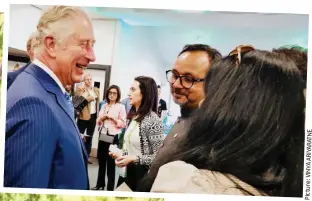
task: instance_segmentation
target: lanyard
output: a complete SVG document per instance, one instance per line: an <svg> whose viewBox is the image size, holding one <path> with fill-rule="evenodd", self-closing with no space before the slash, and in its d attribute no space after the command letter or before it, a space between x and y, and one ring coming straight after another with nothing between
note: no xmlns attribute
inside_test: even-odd
<svg viewBox="0 0 312 201"><path fill-rule="evenodd" d="M136 121L134 120L133 120L135 125L134 125L132 129L128 134L128 140L126 142L126 148L129 149L130 145L130 140L131 136L133 133L135 129L138 125ZM125 149L122 150L125 151Z"/></svg>
<svg viewBox="0 0 312 201"><path fill-rule="evenodd" d="M110 106L111 105L107 105L106 109L105 107L106 110L108 106L108 109L106 112L107 115L112 107L112 105Z"/></svg>
<svg viewBox="0 0 312 201"><path fill-rule="evenodd" d="M106 114L108 114L110 110L113 106L114 105L116 104L111 105L111 107L108 103L106 107L105 106L105 111L106 109L107 111L106 110ZM106 127L104 123L103 126L104 127ZM107 108L108 106L108 111L107 109ZM104 122L106 121L105 119Z"/></svg>
<svg viewBox="0 0 312 201"><path fill-rule="evenodd" d="M111 109L116 103L115 103L111 105L109 105L108 102L105 108L106 111L107 109L106 113L107 115ZM108 111L107 108L107 106L108 107Z"/></svg>

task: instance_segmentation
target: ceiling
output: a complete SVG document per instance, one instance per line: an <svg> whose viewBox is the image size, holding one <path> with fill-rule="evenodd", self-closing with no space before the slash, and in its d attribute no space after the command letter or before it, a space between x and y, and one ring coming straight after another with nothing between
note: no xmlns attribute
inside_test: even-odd
<svg viewBox="0 0 312 201"><path fill-rule="evenodd" d="M133 27L140 27L145 28L151 40L153 40L165 64L170 65L177 54L185 44L196 43L205 43L218 48L224 55L234 47L240 44L250 43L259 48L269 49L275 47L292 44L298 44L307 47L308 43L308 32L309 16L302 14L286 14L237 12L193 11L187 11L163 9L146 9L124 8L116 8L84 7L90 18L97 19L118 19ZM41 9L47 8L48 6L35 6Z"/></svg>
<svg viewBox="0 0 312 201"><path fill-rule="evenodd" d="M206 27L246 27L269 28L284 28L289 27L289 22L297 22L292 24L292 28L301 29L307 29L309 15L299 14L259 13L237 12L228 12L206 11L186 11L180 10L158 9L147 9L125 8L121 8L89 7L84 7L84 9L89 14L90 18L97 19L118 19L122 20L128 24L134 26L171 26ZM34 5L42 10L50 6L43 5Z"/></svg>

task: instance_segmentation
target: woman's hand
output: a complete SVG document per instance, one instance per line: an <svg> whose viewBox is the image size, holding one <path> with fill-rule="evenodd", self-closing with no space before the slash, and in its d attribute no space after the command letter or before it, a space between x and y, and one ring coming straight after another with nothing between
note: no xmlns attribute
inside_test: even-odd
<svg viewBox="0 0 312 201"><path fill-rule="evenodd" d="M107 119L108 119L115 123L116 125L117 121L116 118L112 117L114 116L107 115Z"/></svg>
<svg viewBox="0 0 312 201"><path fill-rule="evenodd" d="M91 102L95 100L96 99L92 96L88 96L86 99L89 101L87 102Z"/></svg>
<svg viewBox="0 0 312 201"><path fill-rule="evenodd" d="M98 117L96 121L98 126L101 126L103 122L101 121L101 117Z"/></svg>
<svg viewBox="0 0 312 201"><path fill-rule="evenodd" d="M109 152L109 155L114 159L121 157L122 155L118 153L114 152Z"/></svg>
<svg viewBox="0 0 312 201"><path fill-rule="evenodd" d="M97 118L97 125L100 126L103 124L102 117L101 116Z"/></svg>
<svg viewBox="0 0 312 201"><path fill-rule="evenodd" d="M134 163L136 160L136 156L125 155L125 156L118 157L115 162L116 166L120 168L124 167L131 163Z"/></svg>
<svg viewBox="0 0 312 201"><path fill-rule="evenodd" d="M98 117L97 122L97 123L100 127L103 123L103 120L104 122L107 118L108 120L108 115L106 114L103 115Z"/></svg>

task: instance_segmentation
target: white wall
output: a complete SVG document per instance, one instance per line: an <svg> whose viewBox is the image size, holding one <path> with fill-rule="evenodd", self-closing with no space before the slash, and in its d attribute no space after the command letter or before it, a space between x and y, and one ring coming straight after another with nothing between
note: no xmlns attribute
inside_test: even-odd
<svg viewBox="0 0 312 201"><path fill-rule="evenodd" d="M28 38L36 29L37 24L41 14L40 10L34 7L27 5L11 5L10 8L10 13L9 38L9 46L18 49L26 51L26 45Z"/></svg>
<svg viewBox="0 0 312 201"><path fill-rule="evenodd" d="M152 27L150 33L150 38L156 41L156 48L161 50L162 56L167 65L171 65L175 61L176 57L183 47L184 45L189 44L200 43L207 44L219 50L224 55L228 54L233 48L241 44L251 44L260 49L270 50L282 46L296 44L307 48L308 40L308 27L299 29L294 28L294 22L289 22L289 27L280 27L276 25L277 29L272 29L269 25L269 20L268 23L268 27L257 27L256 24L250 27L246 27L239 24L235 27L189 27L186 25L183 27Z"/></svg>
<svg viewBox="0 0 312 201"><path fill-rule="evenodd" d="M94 34L96 41L96 43L94 47L94 51L96 56L96 61L92 63L97 64L108 65L112 65L114 45L114 41L117 40L115 33L116 32L116 28L117 20L92 20L93 25L94 29Z"/></svg>
<svg viewBox="0 0 312 201"><path fill-rule="evenodd" d="M115 55L114 57L111 78L111 84L117 84L121 89L122 95L122 99L127 97L130 87L135 77L140 75L149 76L155 79L156 83L159 84L164 81L165 76L164 67L164 63L161 56L156 47L155 39L150 38L149 31L149 27L139 27L129 26L121 21L118 25L118 42L116 45Z"/></svg>

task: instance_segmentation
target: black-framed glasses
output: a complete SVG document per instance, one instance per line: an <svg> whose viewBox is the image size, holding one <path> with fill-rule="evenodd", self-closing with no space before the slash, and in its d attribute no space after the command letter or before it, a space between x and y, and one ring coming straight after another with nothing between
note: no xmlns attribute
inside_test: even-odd
<svg viewBox="0 0 312 201"><path fill-rule="evenodd" d="M196 79L188 75L178 75L171 70L167 70L166 73L166 77L168 82L172 84L174 84L179 78L181 86L187 89L190 89L194 84L194 83L198 82L202 82L205 80L203 79Z"/></svg>

